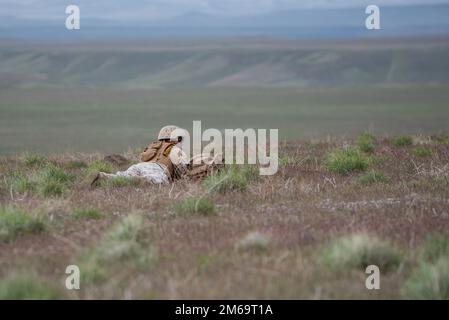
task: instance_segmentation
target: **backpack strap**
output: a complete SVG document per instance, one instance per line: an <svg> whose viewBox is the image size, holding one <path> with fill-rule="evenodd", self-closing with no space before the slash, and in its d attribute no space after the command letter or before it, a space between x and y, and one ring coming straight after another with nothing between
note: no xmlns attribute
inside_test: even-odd
<svg viewBox="0 0 449 320"><path fill-rule="evenodd" d="M156 141L148 145L140 155L140 158L141 162L146 162L150 161L157 155L157 151L159 150L162 145L162 141Z"/></svg>
<svg viewBox="0 0 449 320"><path fill-rule="evenodd" d="M159 163L165 166L168 170L169 178L172 179L174 175L174 166L169 157L171 151L176 142L171 142L173 141L167 142L158 140L148 145L145 149L140 155L140 160L143 162L154 162Z"/></svg>
<svg viewBox="0 0 449 320"><path fill-rule="evenodd" d="M176 142L163 142L157 153L157 155L150 161L152 162L156 162L161 164L165 166L168 170L169 178L173 180L174 174L174 166L169 156L172 149Z"/></svg>

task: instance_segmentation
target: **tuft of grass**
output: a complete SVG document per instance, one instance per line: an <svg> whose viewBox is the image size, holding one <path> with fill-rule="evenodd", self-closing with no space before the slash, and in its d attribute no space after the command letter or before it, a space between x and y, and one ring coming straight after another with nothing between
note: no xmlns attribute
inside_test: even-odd
<svg viewBox="0 0 449 320"><path fill-rule="evenodd" d="M41 188L41 194L45 196L57 196L62 195L64 191L64 187L63 184L56 181L49 180L44 183Z"/></svg>
<svg viewBox="0 0 449 320"><path fill-rule="evenodd" d="M434 189L438 189L446 191L449 197L449 176L434 176L436 177L431 177L430 182L432 186Z"/></svg>
<svg viewBox="0 0 449 320"><path fill-rule="evenodd" d="M61 298L60 294L50 285L27 275L14 275L16 276L11 276L5 280L2 281L0 285L0 300L53 300Z"/></svg>
<svg viewBox="0 0 449 320"><path fill-rule="evenodd" d="M66 186L73 178L73 176L61 168L53 165L49 165L42 170L39 174L38 177L40 188L40 192L45 196L61 195L63 193Z"/></svg>
<svg viewBox="0 0 449 320"><path fill-rule="evenodd" d="M201 214L207 216L214 215L216 212L214 203L209 199L205 197L189 197L179 202L174 205L175 212L179 215Z"/></svg>
<svg viewBox="0 0 449 320"><path fill-rule="evenodd" d="M72 214L72 216L76 219L100 219L102 215L98 209L84 209L78 208L80 209L75 209Z"/></svg>
<svg viewBox="0 0 449 320"><path fill-rule="evenodd" d="M347 174L352 172L361 171L365 171L368 167L371 162L371 158L356 148L352 147L347 149L337 149L329 153L326 158L326 162L327 168L331 171L336 172L342 174Z"/></svg>
<svg viewBox="0 0 449 320"><path fill-rule="evenodd" d="M73 179L72 175L61 168L53 165L50 165L45 168L42 173L43 174L43 178L47 181L52 181L60 183L64 183L69 182Z"/></svg>
<svg viewBox="0 0 449 320"><path fill-rule="evenodd" d="M246 165L238 166L237 171L241 171L240 172L247 180L249 182L256 180L259 176L259 167L255 165L254 165L244 164Z"/></svg>
<svg viewBox="0 0 449 320"><path fill-rule="evenodd" d="M295 158L289 155L286 154L279 157L279 166L283 166L294 165L296 163Z"/></svg>
<svg viewBox="0 0 449 320"><path fill-rule="evenodd" d="M11 188L15 191L21 193L32 192L36 191L38 185L36 181L29 176L21 172L16 171L18 172L13 172L9 175L8 179L8 183Z"/></svg>
<svg viewBox="0 0 449 320"><path fill-rule="evenodd" d="M43 156L35 153L25 153L25 154L23 157L23 162L25 166L30 167L43 166L48 164L49 163L47 159Z"/></svg>
<svg viewBox="0 0 449 320"><path fill-rule="evenodd" d="M421 157L426 157L431 155L432 153L430 148L422 146L418 146L413 150L413 154L416 156Z"/></svg>
<svg viewBox="0 0 449 320"><path fill-rule="evenodd" d="M47 228L47 224L44 219L34 215L32 215L17 207L7 206L9 207L0 207L0 241L9 241L13 240L19 236L23 234L30 233L39 233L45 231Z"/></svg>
<svg viewBox="0 0 449 320"><path fill-rule="evenodd" d="M386 271L399 265L401 261L401 255L396 249L392 247L390 243L364 233L360 233L343 237L336 240L323 249L322 253L322 257L325 264L331 267L342 269L343 268L363 268L363 270L370 265L377 265L382 271Z"/></svg>
<svg viewBox="0 0 449 320"><path fill-rule="evenodd" d="M405 298L410 299L442 300L449 300L449 256L440 257L435 263L422 263L420 266L405 283L402 289L402 292Z"/></svg>
<svg viewBox="0 0 449 320"><path fill-rule="evenodd" d="M441 135L432 135L431 138L431 140L436 142L440 144L447 145L449 144L449 136Z"/></svg>
<svg viewBox="0 0 449 320"><path fill-rule="evenodd" d="M259 252L263 252L267 251L270 245L271 240L268 236L260 232L256 231L249 233L241 239L236 243L236 248L240 250L245 250Z"/></svg>
<svg viewBox="0 0 449 320"><path fill-rule="evenodd" d="M387 181L387 180L384 174L381 172L373 170L371 170L371 171L362 176L358 178L359 183L365 186L368 186L377 183L382 183Z"/></svg>
<svg viewBox="0 0 449 320"><path fill-rule="evenodd" d="M37 192L45 196L61 195L69 183L73 180L74 176L63 169L53 164L49 163L48 164L36 171L26 172L14 172L8 176L9 184L13 190L20 193L31 192Z"/></svg>
<svg viewBox="0 0 449 320"><path fill-rule="evenodd" d="M129 215L116 224L108 231L99 244L90 250L84 257L82 261L83 279L88 283L103 280L107 274L116 270L124 265L133 266L141 268L147 268L149 263L154 260L156 256L154 248L147 243L148 233L145 228L143 218L137 215Z"/></svg>
<svg viewBox="0 0 449 320"><path fill-rule="evenodd" d="M247 188L250 182L256 179L258 175L258 170L256 166L247 165L243 166L233 165L228 168L208 177L204 180L203 185L210 190L224 193L230 191L245 191Z"/></svg>
<svg viewBox="0 0 449 320"><path fill-rule="evenodd" d="M106 179L101 179L100 182L100 186L120 187L133 186L141 186L146 182L142 179L133 177L124 177L118 176L116 177L109 177Z"/></svg>
<svg viewBox="0 0 449 320"><path fill-rule="evenodd" d="M398 136L400 137L396 137L393 141L393 144L397 146L407 146L412 145L413 141L412 137L408 136Z"/></svg>
<svg viewBox="0 0 449 320"><path fill-rule="evenodd" d="M434 261L443 256L449 256L449 237L444 234L431 234L426 237L424 242L421 247L421 258L426 261Z"/></svg>
<svg viewBox="0 0 449 320"><path fill-rule="evenodd" d="M376 140L374 136L368 133L363 133L357 137L356 144L357 147L362 151L367 153L371 153L374 152Z"/></svg>
<svg viewBox="0 0 449 320"><path fill-rule="evenodd" d="M71 160L64 164L64 166L65 168L70 169L79 169L86 168L87 166L86 162L85 162L81 160Z"/></svg>
<svg viewBox="0 0 449 320"><path fill-rule="evenodd" d="M130 215L122 219L123 220L118 223L108 232L106 236L106 240L111 241L138 241L147 234L146 233L143 224L143 217L136 215Z"/></svg>
<svg viewBox="0 0 449 320"><path fill-rule="evenodd" d="M89 174L93 172L99 171L107 173L111 173L114 169L111 163L105 161L100 159L98 159L88 164L87 171L88 175Z"/></svg>

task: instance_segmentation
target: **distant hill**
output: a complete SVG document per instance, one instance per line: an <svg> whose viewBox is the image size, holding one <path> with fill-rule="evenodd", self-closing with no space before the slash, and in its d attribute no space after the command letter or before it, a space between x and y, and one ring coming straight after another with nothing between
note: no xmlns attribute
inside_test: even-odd
<svg viewBox="0 0 449 320"><path fill-rule="evenodd" d="M92 39L138 39L212 37L250 37L315 38L393 37L449 34L449 5L445 4L438 5L381 6L381 24L382 30L368 31L365 27L365 7L350 8L312 9L281 11L265 14L249 15L234 17L193 12L161 20L131 19L124 21L113 20L106 11L104 17L89 18L81 16L81 29L76 31L69 31L65 29L65 16L61 16L60 20L53 19L49 20L18 19L10 16L0 16L0 39L42 39L51 40Z"/></svg>
<svg viewBox="0 0 449 320"><path fill-rule="evenodd" d="M297 87L372 84L449 83L449 38L410 39L339 41L247 40L171 41L91 43L83 42L74 44L48 43L33 44L12 42L0 44L0 87L27 86L115 86L135 88L208 87Z"/></svg>

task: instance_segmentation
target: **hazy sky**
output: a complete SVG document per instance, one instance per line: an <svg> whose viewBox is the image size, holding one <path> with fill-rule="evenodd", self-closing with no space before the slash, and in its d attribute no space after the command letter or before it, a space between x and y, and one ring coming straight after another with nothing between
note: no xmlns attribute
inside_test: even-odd
<svg viewBox="0 0 449 320"><path fill-rule="evenodd" d="M449 0L0 0L0 16L9 16L19 18L57 19L65 15L65 7L70 4L79 5L83 17L125 20L133 19L142 20L148 20L161 19L194 12L234 16L241 15L248 15L293 9L365 6L369 4L386 5L400 5L449 3Z"/></svg>

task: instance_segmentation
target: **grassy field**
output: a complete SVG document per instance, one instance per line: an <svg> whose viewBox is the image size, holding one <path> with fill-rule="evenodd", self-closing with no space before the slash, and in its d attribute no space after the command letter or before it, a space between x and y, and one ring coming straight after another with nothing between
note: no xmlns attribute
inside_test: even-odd
<svg viewBox="0 0 449 320"><path fill-rule="evenodd" d="M0 90L0 154L9 154L25 151L51 152L76 151L122 152L130 146L139 148L153 140L162 124L176 124L192 130L192 120L201 120L204 128L278 128L281 139L318 138L337 135L350 137L367 130L377 134L435 133L446 129L449 122L449 86L399 86L387 87L363 86L359 87L329 88L268 88L262 89L240 88L211 88L151 90L100 88L12 88Z"/></svg>
<svg viewBox="0 0 449 320"><path fill-rule="evenodd" d="M0 43L0 299L21 298L101 298L196 299L233 298L237 299L418 298L449 299L449 140L447 128L449 120L448 38L372 40L308 41L249 39L104 43ZM142 148L155 139L161 126L174 123L191 131L193 120L201 120L204 128L277 128L281 139L279 172L273 176L257 176L253 167L230 167L201 183L184 179L167 186L148 185L139 180L117 179L103 182L93 190L88 187L89 177L95 171L113 172L135 163ZM65 290L66 266L75 264L81 268L81 290ZM365 268L373 263L381 269L381 290L365 289ZM106 155L117 152L126 158L123 164L108 161Z"/></svg>
<svg viewBox="0 0 449 320"><path fill-rule="evenodd" d="M119 180L104 184L93 190L88 189L86 178L94 170L113 171L119 169L119 164L106 162L100 153L68 153L46 156L30 153L0 158L0 299L15 298L161 298L165 299L220 298L326 299L331 298L418 298L449 299L449 167L449 138L445 136L402 136L380 137L365 134L350 140L311 141L303 140L282 145L279 171L275 176L259 177L251 167L229 168L218 177L228 176L227 180L211 191L209 187L216 177L201 183L182 180L167 186L146 185L134 180ZM65 289L65 267L72 264L79 265L81 272L81 289L73 292ZM379 265L381 273L380 290L366 290L364 269L371 264ZM136 152L123 153L130 163L136 161Z"/></svg>

